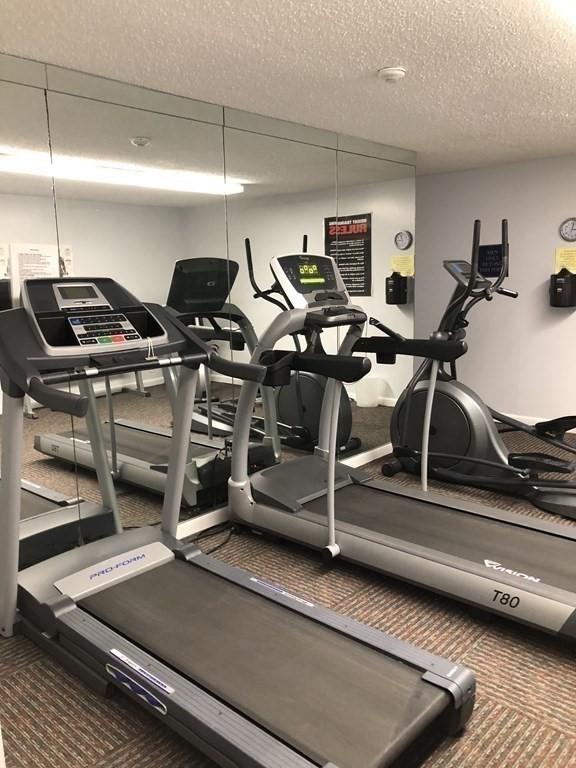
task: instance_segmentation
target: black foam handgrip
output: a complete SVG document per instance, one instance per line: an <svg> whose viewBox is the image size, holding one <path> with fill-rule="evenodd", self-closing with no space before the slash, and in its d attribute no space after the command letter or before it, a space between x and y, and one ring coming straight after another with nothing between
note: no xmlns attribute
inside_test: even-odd
<svg viewBox="0 0 576 768"><path fill-rule="evenodd" d="M364 377L371 369L371 361L367 358L338 355L333 355L296 353L292 363L293 370L312 373L349 383L357 381Z"/></svg>
<svg viewBox="0 0 576 768"><path fill-rule="evenodd" d="M213 352L209 356L209 368L218 373L240 379L261 383L264 381L267 371L266 367L256 364L237 362L227 359Z"/></svg>
<svg viewBox="0 0 576 768"><path fill-rule="evenodd" d="M29 381L28 391L31 397L45 407L80 418L85 416L87 412L89 404L88 398L82 395L78 395L49 386L36 377Z"/></svg>
<svg viewBox="0 0 576 768"><path fill-rule="evenodd" d="M385 356L404 355L432 359L444 362L453 362L466 353L467 349L466 343L462 341L431 339L417 339L397 340L392 338L378 337L363 337L358 340L353 348L355 352L373 353Z"/></svg>

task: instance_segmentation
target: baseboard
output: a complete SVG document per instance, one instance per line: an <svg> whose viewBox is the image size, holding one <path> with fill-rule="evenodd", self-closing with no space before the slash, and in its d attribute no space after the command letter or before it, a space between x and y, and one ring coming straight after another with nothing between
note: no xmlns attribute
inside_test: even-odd
<svg viewBox="0 0 576 768"><path fill-rule="evenodd" d="M352 468L357 468L388 455L392 450L392 443L387 443L348 457L345 457L339 461L343 464Z"/></svg>
<svg viewBox="0 0 576 768"><path fill-rule="evenodd" d="M532 426L539 422L546 421L550 418L555 418L553 417L536 417L514 414L502 414L512 419L523 422L528 425ZM576 434L576 430L572 430L567 433L570 434Z"/></svg>

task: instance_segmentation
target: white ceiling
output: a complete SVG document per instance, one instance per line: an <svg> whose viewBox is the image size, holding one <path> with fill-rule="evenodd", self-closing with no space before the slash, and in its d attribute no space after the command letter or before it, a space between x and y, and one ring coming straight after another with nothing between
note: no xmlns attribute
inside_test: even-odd
<svg viewBox="0 0 576 768"><path fill-rule="evenodd" d="M418 151L420 173L479 166L576 152L576 0L251 0L67 0L2 0L0 7L0 50L187 96L334 130ZM376 78L375 69L387 65L404 65L409 76L399 84L389 85ZM572 20L560 9L572 9Z"/></svg>

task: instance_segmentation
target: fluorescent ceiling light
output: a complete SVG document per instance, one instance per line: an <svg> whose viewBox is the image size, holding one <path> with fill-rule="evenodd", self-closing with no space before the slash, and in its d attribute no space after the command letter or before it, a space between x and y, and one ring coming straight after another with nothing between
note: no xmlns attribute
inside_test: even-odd
<svg viewBox="0 0 576 768"><path fill-rule="evenodd" d="M559 15L563 17L566 20L576 25L576 0L549 0L551 8Z"/></svg>
<svg viewBox="0 0 576 768"><path fill-rule="evenodd" d="M160 190L215 195L228 195L242 193L245 187L236 179L225 180L221 175L159 168L148 166L62 155L54 155L52 161L48 152L29 151L7 146L0 146L0 172L7 173L47 177L63 180Z"/></svg>

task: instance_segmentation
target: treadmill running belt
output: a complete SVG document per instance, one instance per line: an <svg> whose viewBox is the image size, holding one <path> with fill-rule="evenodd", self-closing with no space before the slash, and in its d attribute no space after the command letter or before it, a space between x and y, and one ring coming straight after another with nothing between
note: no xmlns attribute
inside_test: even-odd
<svg viewBox="0 0 576 768"><path fill-rule="evenodd" d="M485 559L496 561L507 567L540 579L544 584L574 592L576 581L576 564L573 541L542 533L430 502L421 502L405 496L359 484L351 484L336 491L336 523L348 523L366 531L391 537L482 565ZM306 504L301 516L326 523L326 497L322 496Z"/></svg>
<svg viewBox="0 0 576 768"><path fill-rule="evenodd" d="M23 488L22 491L22 496L21 519L28 519L55 510L59 508L57 503L41 496L41 495L33 493Z"/></svg>
<svg viewBox="0 0 576 768"><path fill-rule="evenodd" d="M422 680L420 672L356 641L190 563L176 560L82 600L81 607L308 757L322 765L332 761L338 768L381 768L392 765L408 766L406 750L416 739L442 738L446 731L438 721L450 710L449 694Z"/></svg>
<svg viewBox="0 0 576 768"><path fill-rule="evenodd" d="M167 464L169 459L170 443L170 438L143 430L133 429L116 425L116 445L118 456L125 455L155 465ZM72 431L60 433L64 436L71 439L73 435L76 439L89 445L89 437L87 432L82 430L75 430L73 434ZM190 458L210 454L210 449L191 442L189 452ZM102 429L106 451L111 452L110 434L108 426L104 424Z"/></svg>

